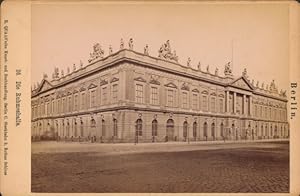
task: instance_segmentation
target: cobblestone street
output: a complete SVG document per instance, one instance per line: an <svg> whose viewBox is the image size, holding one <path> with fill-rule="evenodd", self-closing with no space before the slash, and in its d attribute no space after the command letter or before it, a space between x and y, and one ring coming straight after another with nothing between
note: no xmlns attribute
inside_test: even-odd
<svg viewBox="0 0 300 196"><path fill-rule="evenodd" d="M159 144L100 144L58 143L54 142L46 143L32 143L32 192L173 192L227 192L282 192L288 192L289 188L289 142L234 143L228 144L179 143Z"/></svg>

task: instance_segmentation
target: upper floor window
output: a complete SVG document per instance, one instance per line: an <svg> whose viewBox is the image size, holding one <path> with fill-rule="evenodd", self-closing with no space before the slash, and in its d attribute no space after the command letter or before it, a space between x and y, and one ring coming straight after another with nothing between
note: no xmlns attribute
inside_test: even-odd
<svg viewBox="0 0 300 196"><path fill-rule="evenodd" d="M135 98L137 103L142 103L144 102L144 98L143 93L144 93L143 86L142 84L136 84L135 87Z"/></svg>
<svg viewBox="0 0 300 196"><path fill-rule="evenodd" d="M68 112L71 112L72 110L72 97L70 97L72 96L68 97Z"/></svg>
<svg viewBox="0 0 300 196"><path fill-rule="evenodd" d="M215 106L216 102L215 104L216 100L215 102L216 98L215 97L211 97L211 101L210 108L211 112L216 112L215 107Z"/></svg>
<svg viewBox="0 0 300 196"><path fill-rule="evenodd" d="M224 100L223 99L219 99L219 112L222 113L224 112L223 107L224 109L223 105L224 107Z"/></svg>
<svg viewBox="0 0 300 196"><path fill-rule="evenodd" d="M184 109L188 108L188 93L184 91L183 93L182 91L182 108L186 108Z"/></svg>
<svg viewBox="0 0 300 196"><path fill-rule="evenodd" d="M85 93L82 93L81 96L81 109L85 109L86 97Z"/></svg>
<svg viewBox="0 0 300 196"><path fill-rule="evenodd" d="M167 106L172 107L176 106L175 105L175 90L171 89L167 89L166 94L167 92L167 98L166 96L167 100Z"/></svg>
<svg viewBox="0 0 300 196"><path fill-rule="evenodd" d="M193 92L192 99L192 109L197 110L198 110L198 94L194 93Z"/></svg>
<svg viewBox="0 0 300 196"><path fill-rule="evenodd" d="M102 90L102 104L106 104L107 102L107 87L103 87Z"/></svg>
<svg viewBox="0 0 300 196"><path fill-rule="evenodd" d="M112 89L112 99L114 103L118 101L118 84L113 84Z"/></svg>
<svg viewBox="0 0 300 196"><path fill-rule="evenodd" d="M204 95L202 97L202 102L201 106L202 104L202 109L203 111L207 111L208 110L207 97L208 96Z"/></svg>
<svg viewBox="0 0 300 196"><path fill-rule="evenodd" d="M75 111L78 110L78 97L77 93L74 97L74 109Z"/></svg>
<svg viewBox="0 0 300 196"><path fill-rule="evenodd" d="M90 93L90 106L91 108L96 106L96 90L91 90Z"/></svg>
<svg viewBox="0 0 300 196"><path fill-rule="evenodd" d="M150 92L151 90L150 95L150 103L154 105L158 105L159 104L158 99L158 88L154 86L151 86Z"/></svg>

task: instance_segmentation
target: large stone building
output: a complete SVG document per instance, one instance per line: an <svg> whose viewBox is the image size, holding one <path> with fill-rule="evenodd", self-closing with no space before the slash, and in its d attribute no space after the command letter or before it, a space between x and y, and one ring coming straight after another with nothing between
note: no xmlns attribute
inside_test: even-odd
<svg viewBox="0 0 300 196"><path fill-rule="evenodd" d="M147 45L144 49L144 53L140 53L133 50L133 40L131 39L126 50L121 39L120 50L114 53L110 47L108 56L104 57L104 53L99 44L94 45L88 65L75 66L65 74L55 68L51 81L46 74L40 84L34 87L32 91L32 139L54 138L60 140L107 142L129 142L140 141L145 142L168 141L194 141L217 140L248 140L278 138L289 138L289 129L287 119L287 100L285 91L279 91L273 80L269 86L252 82L248 79L246 68L240 77L233 77L230 63L226 64L223 77L219 74L217 69L211 73L208 66L202 72L200 63L197 69L193 68L189 58L185 66L178 63L178 58L175 51L171 51L169 40L160 48L158 57L149 56Z"/></svg>

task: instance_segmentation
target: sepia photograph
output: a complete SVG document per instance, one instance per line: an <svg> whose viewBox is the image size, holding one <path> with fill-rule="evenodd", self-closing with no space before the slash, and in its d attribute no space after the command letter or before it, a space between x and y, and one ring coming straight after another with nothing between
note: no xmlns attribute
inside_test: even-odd
<svg viewBox="0 0 300 196"><path fill-rule="evenodd" d="M31 185L31 193L290 193L290 133L289 100L290 93L289 42L289 5L283 2L263 3L226 2L216 3L184 2L139 2L45 3L37 2L31 4Z"/></svg>

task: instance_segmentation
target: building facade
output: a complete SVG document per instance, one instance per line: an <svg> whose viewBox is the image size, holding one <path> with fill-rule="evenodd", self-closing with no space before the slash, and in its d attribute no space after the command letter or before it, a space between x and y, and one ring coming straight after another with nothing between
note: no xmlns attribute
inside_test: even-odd
<svg viewBox="0 0 300 196"><path fill-rule="evenodd" d="M104 52L98 43L94 46L89 63L85 66L81 63L78 69L75 64L71 72L69 68L66 74L56 68L50 80L45 74L44 79L36 86L32 90L32 139L36 140L54 138L58 140L106 142L148 142L181 141L232 140L252 140L282 138L289 138L289 128L287 120L287 100L285 92L279 91L273 80L269 86L249 81L246 68L240 77L233 77L230 63L225 65L224 75L219 75L218 68L211 73L208 66L202 72L200 63L197 69L192 68L190 58L185 65L179 64L175 51L171 51L169 40L160 48L158 57L149 56L147 45L142 54L133 50L133 39L128 42L128 49L124 49L124 44L121 40L120 49L114 53L110 47L108 56L104 57Z"/></svg>

